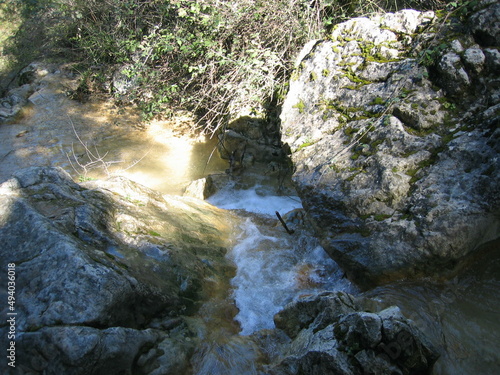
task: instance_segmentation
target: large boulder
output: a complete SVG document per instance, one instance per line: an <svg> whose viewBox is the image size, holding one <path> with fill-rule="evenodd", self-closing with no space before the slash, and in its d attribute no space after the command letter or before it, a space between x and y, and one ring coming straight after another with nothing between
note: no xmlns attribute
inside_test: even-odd
<svg viewBox="0 0 500 375"><path fill-rule="evenodd" d="M365 288L400 278L441 273L482 244L500 235L500 178L498 156L500 149L498 72L500 57L491 25L499 23L497 2L476 13L463 25L458 20L438 19L433 13L408 10L367 18L356 18L336 26L328 40L314 41L305 46L297 62L282 112L282 140L290 150L295 169L293 180L324 248L344 269L349 277Z"/></svg>
<svg viewBox="0 0 500 375"><path fill-rule="evenodd" d="M204 202L195 199L165 196L123 178L77 184L62 169L35 167L18 171L11 179L0 185L0 267L7 271L7 264L15 265L15 293L17 368L30 373L88 374L101 373L112 374L136 372L148 373L162 364L163 373L178 374L188 362L186 358L192 349L184 348L183 340L174 340L169 330L175 327L176 333L190 330L176 317L193 314L213 293L214 284L233 276L234 268L225 256L233 216ZM3 347L7 347L7 328L4 323L1 332ZM175 358L166 359L162 347L169 347ZM146 358L139 355L149 353Z"/></svg>

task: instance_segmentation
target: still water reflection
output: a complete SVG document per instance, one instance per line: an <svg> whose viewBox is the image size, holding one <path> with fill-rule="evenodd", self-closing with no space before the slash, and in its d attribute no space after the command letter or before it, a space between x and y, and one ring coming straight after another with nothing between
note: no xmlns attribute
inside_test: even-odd
<svg viewBox="0 0 500 375"><path fill-rule="evenodd" d="M75 180L89 178L102 178L116 173L164 193L181 194L185 186L191 181L202 177L207 174L223 171L227 164L218 157L209 158L215 146L215 140L193 135L189 130L194 121L186 114L171 121L156 121L146 124L142 122L138 113L133 110L115 107L110 101L98 101L82 103L70 99L67 95L67 90L78 83L72 75L57 70L45 76L40 82L35 92L30 98L30 104L23 110L22 115L5 124L0 125L0 182L9 178L13 172L21 168L32 166L60 166L72 175Z"/></svg>
<svg viewBox="0 0 500 375"><path fill-rule="evenodd" d="M500 358L499 354L500 334L500 242L496 241L483 246L480 256L472 260L466 269L450 280L439 282L432 280L424 280L417 282L401 282L374 289L366 294L389 305L394 304L398 305L406 316L413 320L439 350L441 355L434 367L433 375L481 374L490 375L500 374Z"/></svg>

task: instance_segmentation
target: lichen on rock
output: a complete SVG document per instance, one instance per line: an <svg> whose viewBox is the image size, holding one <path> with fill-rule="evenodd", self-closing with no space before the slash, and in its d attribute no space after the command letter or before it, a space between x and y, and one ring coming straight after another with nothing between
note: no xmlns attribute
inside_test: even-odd
<svg viewBox="0 0 500 375"><path fill-rule="evenodd" d="M488 28L494 23L498 24L498 4L482 4L464 21L441 22L432 12L403 11L366 18L356 18L336 26L329 38L308 44L300 55L281 114L282 140L290 150L295 169L293 180L325 249L360 286L367 288L399 278L441 273L453 266L482 243L497 238L500 234L498 215L500 209L498 161L498 102L498 47L495 30ZM317 72L315 81L310 80L311 72Z"/></svg>

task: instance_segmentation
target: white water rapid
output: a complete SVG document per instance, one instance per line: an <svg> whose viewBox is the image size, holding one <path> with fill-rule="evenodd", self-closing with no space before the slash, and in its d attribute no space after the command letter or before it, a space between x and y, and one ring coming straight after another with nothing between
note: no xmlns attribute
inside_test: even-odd
<svg viewBox="0 0 500 375"><path fill-rule="evenodd" d="M247 217L240 226L241 232L237 235L236 244L228 255L238 268L232 282L234 300L239 311L236 318L241 327L240 335L249 335L259 330L274 328L273 316L287 304L298 297L321 289L353 291L353 287L346 279L342 278L342 273L335 262L329 258L316 239L303 230L289 235L278 222L275 212L279 211L282 215L289 211L302 207L300 198L292 196L279 196L269 188L258 185L253 188L242 190L228 188L220 191L209 199L210 203L224 209L245 210ZM241 216L246 214L239 211Z"/></svg>

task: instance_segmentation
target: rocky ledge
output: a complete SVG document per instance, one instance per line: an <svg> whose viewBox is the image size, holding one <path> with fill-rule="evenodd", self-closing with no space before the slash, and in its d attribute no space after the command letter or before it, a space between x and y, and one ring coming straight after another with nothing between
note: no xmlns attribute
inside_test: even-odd
<svg viewBox="0 0 500 375"><path fill-rule="evenodd" d="M397 307L393 306L385 309L378 308L373 300L342 293L323 292L317 295L309 296L286 306L284 310L275 316L276 326L288 336L281 341L280 354L267 369L266 373L273 375L319 374L357 375L362 374L400 374L429 374L438 356L435 348L427 340L411 321L406 319ZM261 333L259 339L265 343L267 337Z"/></svg>
<svg viewBox="0 0 500 375"><path fill-rule="evenodd" d="M396 279L441 273L456 266L463 257L474 252L480 244L498 238L500 234L500 176L498 156L500 149L500 51L500 3L482 0L474 9L444 17L433 13L408 10L367 18L356 18L336 26L327 39L312 42L305 46L298 60L282 112L282 139L291 154L295 169L293 180L324 248L344 269L349 277L365 289Z"/></svg>
<svg viewBox="0 0 500 375"><path fill-rule="evenodd" d="M234 216L196 199L165 196L123 178L115 178L105 181L91 181L78 185L61 169L36 167L18 171L12 178L0 185L0 252L2 285L6 285L7 265L14 264L15 280L15 328L16 368L9 368L13 373L76 374L99 374L148 373L180 374L188 365L196 341L188 339L193 335L182 317L194 314L203 302L214 296L215 284L231 279L235 269L225 255ZM9 326L5 319L0 328L2 347L8 348L7 341ZM8 304L3 303L2 316L6 317Z"/></svg>
<svg viewBox="0 0 500 375"><path fill-rule="evenodd" d="M382 309L372 300L343 293L324 293L306 296L288 305L275 317L276 329L258 332L241 340L237 340L238 325L209 324L213 318L202 314L221 307L230 321L236 310L230 304L229 281L234 275L234 267L225 256L234 222L239 218L195 198L165 196L123 178L77 184L61 168L35 167L21 170L0 186L0 267L15 276L14 303L4 305L3 316L7 316L9 306L13 307L15 324L4 321L0 327L3 348L13 347L15 367L7 367L6 374L150 374L175 375L193 373L193 358L203 362L209 333L222 340L213 344L222 350L232 343L248 340L246 345L257 353L258 362L248 366L261 374L389 374L428 373L437 358L436 350L428 343L412 322L403 317L397 307ZM240 373L241 368L215 362L232 373Z"/></svg>

